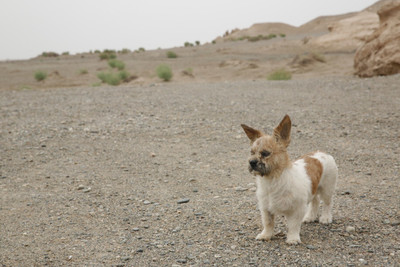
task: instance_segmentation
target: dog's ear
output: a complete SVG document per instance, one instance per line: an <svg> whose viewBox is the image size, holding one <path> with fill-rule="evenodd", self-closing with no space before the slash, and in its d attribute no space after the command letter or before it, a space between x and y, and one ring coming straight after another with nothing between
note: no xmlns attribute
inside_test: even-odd
<svg viewBox="0 0 400 267"><path fill-rule="evenodd" d="M244 130L246 134L252 143L264 134L258 130L252 128L244 124L241 124L241 126Z"/></svg>
<svg viewBox="0 0 400 267"><path fill-rule="evenodd" d="M285 146L286 148L289 144L290 143L291 123L290 116L286 115L285 116L280 123L274 130L274 135L277 141L283 143Z"/></svg>

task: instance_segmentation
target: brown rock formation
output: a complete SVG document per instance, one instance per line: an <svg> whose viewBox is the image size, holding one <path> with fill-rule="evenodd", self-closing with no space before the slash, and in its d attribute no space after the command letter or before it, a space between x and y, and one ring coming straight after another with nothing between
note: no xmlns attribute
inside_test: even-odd
<svg viewBox="0 0 400 267"><path fill-rule="evenodd" d="M390 75L400 73L400 1L395 1L382 7L378 12L380 23L379 28L366 40L365 44L358 49L355 56L354 61L355 74L361 77L369 77L381 75Z"/></svg>

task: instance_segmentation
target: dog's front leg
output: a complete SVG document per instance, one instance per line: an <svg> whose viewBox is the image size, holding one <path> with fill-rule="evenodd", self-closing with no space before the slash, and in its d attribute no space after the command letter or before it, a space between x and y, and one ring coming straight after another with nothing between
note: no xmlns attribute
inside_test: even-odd
<svg viewBox="0 0 400 267"><path fill-rule="evenodd" d="M273 235L274 227L274 215L269 212L268 210L261 209L261 214L263 227L264 227L262 232L261 233L257 235L256 239L259 240L266 240L264 241L270 240Z"/></svg>
<svg viewBox="0 0 400 267"><path fill-rule="evenodd" d="M300 236L301 223L305 215L306 207L303 208L298 210L286 216L287 220L288 228L287 238L286 242L289 244L294 245L301 243Z"/></svg>

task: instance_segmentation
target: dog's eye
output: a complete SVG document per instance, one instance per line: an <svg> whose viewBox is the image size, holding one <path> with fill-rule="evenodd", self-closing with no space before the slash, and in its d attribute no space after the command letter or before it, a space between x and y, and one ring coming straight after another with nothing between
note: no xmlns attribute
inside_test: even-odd
<svg viewBox="0 0 400 267"><path fill-rule="evenodd" d="M255 152L253 151L251 151L251 155L255 155Z"/></svg>
<svg viewBox="0 0 400 267"><path fill-rule="evenodd" d="M264 157L268 157L271 153L269 151L265 151L265 150L261 152L261 156Z"/></svg>

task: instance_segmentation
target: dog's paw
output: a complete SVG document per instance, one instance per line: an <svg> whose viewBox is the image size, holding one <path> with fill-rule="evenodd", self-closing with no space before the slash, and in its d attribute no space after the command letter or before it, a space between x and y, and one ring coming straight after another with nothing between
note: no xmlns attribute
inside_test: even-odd
<svg viewBox="0 0 400 267"><path fill-rule="evenodd" d="M290 245L297 245L301 243L301 240L299 239L290 239L286 240L286 243Z"/></svg>
<svg viewBox="0 0 400 267"><path fill-rule="evenodd" d="M303 220L304 223L308 223L315 222L316 221L316 217L312 217L306 216Z"/></svg>
<svg viewBox="0 0 400 267"><path fill-rule="evenodd" d="M256 240L267 241L271 240L271 237L273 236L269 235L268 235L262 232L263 233L261 233L256 236Z"/></svg>
<svg viewBox="0 0 400 267"><path fill-rule="evenodd" d="M332 223L332 217L330 216L322 216L319 218L319 222L322 224L328 224Z"/></svg>

